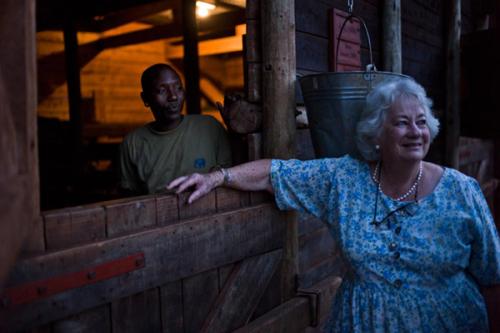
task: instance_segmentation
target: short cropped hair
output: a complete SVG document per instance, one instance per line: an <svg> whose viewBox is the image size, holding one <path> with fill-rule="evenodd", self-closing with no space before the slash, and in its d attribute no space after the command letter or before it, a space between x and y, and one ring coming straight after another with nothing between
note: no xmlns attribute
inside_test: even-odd
<svg viewBox="0 0 500 333"><path fill-rule="evenodd" d="M161 71L166 70L172 71L178 78L180 82L181 81L180 76L173 67L167 64L163 63L160 63L152 65L145 70L144 71L141 76L141 86L143 91L146 91L150 89L150 86L153 80L156 79Z"/></svg>
<svg viewBox="0 0 500 333"><path fill-rule="evenodd" d="M370 161L380 160L380 153L375 147L375 141L380 135L389 110L395 101L402 97L406 98L410 97L415 98L424 110L427 125L429 129L431 143L439 132L439 121L433 114L431 109L432 105L432 101L427 96L424 88L411 78L398 78L386 80L380 83L367 95L365 106L357 126L357 132L356 143L359 151L365 160Z"/></svg>

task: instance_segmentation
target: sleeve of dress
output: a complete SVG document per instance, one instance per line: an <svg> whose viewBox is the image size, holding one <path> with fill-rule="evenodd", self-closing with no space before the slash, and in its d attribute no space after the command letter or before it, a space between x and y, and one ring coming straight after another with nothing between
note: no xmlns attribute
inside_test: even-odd
<svg viewBox="0 0 500 333"><path fill-rule="evenodd" d="M473 235L471 254L469 265L469 270L481 285L487 285L500 284L500 241L494 221L480 187L476 180L471 180L471 191L470 196L473 213L472 235Z"/></svg>
<svg viewBox="0 0 500 333"><path fill-rule="evenodd" d="M321 219L326 220L327 211L335 204L331 202L330 196L335 170L335 166L334 159L324 159L322 160L301 161L297 160L272 160L270 176L272 185L275 195L275 200L278 207L283 210L293 209L311 214Z"/></svg>

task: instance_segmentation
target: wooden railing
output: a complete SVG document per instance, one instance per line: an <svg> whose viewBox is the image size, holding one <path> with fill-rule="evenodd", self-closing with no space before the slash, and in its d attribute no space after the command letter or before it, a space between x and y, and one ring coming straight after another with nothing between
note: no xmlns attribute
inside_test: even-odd
<svg viewBox="0 0 500 333"><path fill-rule="evenodd" d="M283 214L277 210L267 193L250 193L224 189L218 189L190 206L185 204L186 196L158 195L139 197L44 212L41 217L40 228L35 229L23 255L12 270L1 300L0 317L0 331L37 330L47 331L114 332L225 332L237 329L251 331L271 332L286 323L299 332L316 322L328 312L324 305L320 305L319 295L323 293L322 300L329 300L341 281L338 277L331 278L318 285L300 291L297 297L283 304L280 292L280 268L285 226ZM305 259L321 250L312 248L305 252Z"/></svg>

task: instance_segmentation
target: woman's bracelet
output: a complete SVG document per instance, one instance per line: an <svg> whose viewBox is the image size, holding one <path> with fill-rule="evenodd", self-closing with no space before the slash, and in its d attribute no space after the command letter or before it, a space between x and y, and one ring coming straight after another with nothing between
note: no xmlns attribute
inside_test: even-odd
<svg viewBox="0 0 500 333"><path fill-rule="evenodd" d="M223 184L221 185L228 185L231 183L232 179L230 171L228 169L218 166L214 169L217 171L219 171L222 173L223 177Z"/></svg>

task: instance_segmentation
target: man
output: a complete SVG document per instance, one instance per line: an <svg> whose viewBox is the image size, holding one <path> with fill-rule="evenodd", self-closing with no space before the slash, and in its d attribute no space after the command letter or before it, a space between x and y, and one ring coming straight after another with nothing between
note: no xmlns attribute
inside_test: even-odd
<svg viewBox="0 0 500 333"><path fill-rule="evenodd" d="M162 192L170 181L180 176L195 172L204 173L217 166L229 166L231 162L231 152L224 128L213 117L200 115L191 115L183 116L181 112L185 96L184 90L179 76L173 68L166 64L155 64L144 71L141 78L142 91L141 97L146 107L150 108L155 120L135 130L127 135L122 143L120 155L121 177L121 187L132 194L148 194Z"/></svg>

